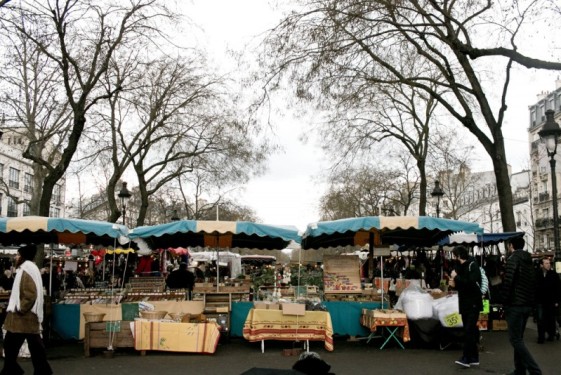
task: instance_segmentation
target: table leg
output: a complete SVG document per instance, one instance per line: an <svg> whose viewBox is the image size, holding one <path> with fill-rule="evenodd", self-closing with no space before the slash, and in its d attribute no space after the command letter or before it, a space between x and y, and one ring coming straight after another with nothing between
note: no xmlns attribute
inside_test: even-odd
<svg viewBox="0 0 561 375"><path fill-rule="evenodd" d="M264 340L261 340L261 350L263 354L264 352Z"/></svg>
<svg viewBox="0 0 561 375"><path fill-rule="evenodd" d="M309 340L306 340L306 345L305 343L306 348L306 352L309 352Z"/></svg>
<svg viewBox="0 0 561 375"><path fill-rule="evenodd" d="M384 326L385 330L390 334L380 348L382 350L389 341L393 338L403 350L404 348L404 347L398 337L395 335L399 327L392 327Z"/></svg>

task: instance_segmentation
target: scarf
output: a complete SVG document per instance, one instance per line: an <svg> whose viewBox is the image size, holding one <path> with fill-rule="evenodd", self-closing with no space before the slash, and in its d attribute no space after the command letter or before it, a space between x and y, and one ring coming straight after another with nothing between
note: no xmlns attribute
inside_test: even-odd
<svg viewBox="0 0 561 375"><path fill-rule="evenodd" d="M31 310L38 318L40 324L43 320L43 292L41 275L37 266L32 261L24 261L16 271L16 275L10 297L7 310L9 312L15 312L20 310L20 290L22 275L25 271L33 280L36 286L37 292L36 290L37 298Z"/></svg>

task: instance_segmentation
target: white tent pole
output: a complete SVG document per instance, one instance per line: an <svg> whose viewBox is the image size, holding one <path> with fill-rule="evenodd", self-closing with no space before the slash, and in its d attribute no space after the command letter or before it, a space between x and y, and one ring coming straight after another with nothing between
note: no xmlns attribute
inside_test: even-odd
<svg viewBox="0 0 561 375"><path fill-rule="evenodd" d="M51 256L50 263L49 282L49 295L51 298L52 300L52 285L53 267L53 246L51 243Z"/></svg>
<svg viewBox="0 0 561 375"><path fill-rule="evenodd" d="M384 266L383 257L381 254L380 258L381 266L381 292L382 308L384 308Z"/></svg>
<svg viewBox="0 0 561 375"><path fill-rule="evenodd" d="M300 286L301 268L301 253L302 249L301 246L299 250L298 265L298 274L297 291L297 299L300 295Z"/></svg>

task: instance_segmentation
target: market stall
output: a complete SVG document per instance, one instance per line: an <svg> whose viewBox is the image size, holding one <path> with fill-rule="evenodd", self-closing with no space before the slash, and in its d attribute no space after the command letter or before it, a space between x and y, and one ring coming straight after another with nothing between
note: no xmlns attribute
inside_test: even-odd
<svg viewBox="0 0 561 375"><path fill-rule="evenodd" d="M238 292L238 288L244 288L244 286L236 286L236 280L241 271L241 263L237 269L238 261L227 278L220 274L220 265L226 257L224 252L234 249L284 249L291 241L300 242L300 237L296 228L291 226L277 226L247 222L181 220L160 225L139 227L131 231L130 236L133 240L142 243L153 249L186 246L193 248L197 247L214 249L216 269L215 277L209 275L209 280L202 285L196 284L195 289L203 292L205 303L205 314L211 319L224 319L228 322L223 332L229 333L230 327L230 315L234 294ZM192 256L195 260L198 253L192 252ZM249 287L245 292L249 298ZM232 265L234 261L228 261Z"/></svg>
<svg viewBox="0 0 561 375"><path fill-rule="evenodd" d="M128 243L128 230L125 226L113 223L91 220L43 217L35 216L25 216L27 217L0 218L0 242L4 245L19 245L29 243L50 244L50 266L49 279L45 286L51 295L53 279L53 264L54 244L77 245L101 245L116 248L118 244ZM75 323L80 327L80 322L82 318L80 314L81 306L75 306L73 314L64 314L64 325ZM60 321L61 316L57 316L58 310L55 306L52 310L52 320L56 323L50 326L55 330L61 327L56 322ZM48 323L51 316L47 316L46 323ZM110 314L117 319L118 315ZM47 311L51 311L49 305Z"/></svg>
<svg viewBox="0 0 561 375"><path fill-rule="evenodd" d="M359 293L364 294L367 288L371 288L373 298L379 297L381 301L386 301L387 283L384 279L383 258L384 254L379 250L396 245L403 248L407 247L432 246L453 233L459 232L482 233L482 229L475 223L421 216L422 217L371 217L353 218L309 224L303 236L302 248L308 250L344 246L368 247L368 274L365 280L357 280L349 257L345 260L347 270L340 266L341 262L335 262L335 266L338 270L328 272L326 294L329 287L333 286L331 293L355 295ZM367 325L363 316L359 316L357 320L362 321L364 327L369 329L369 336L376 333L371 331L386 326L380 323L387 320L373 319ZM401 323L406 322L409 316L405 315L406 319L396 320L402 328L403 335L399 345L408 340L408 327ZM380 256L381 278L376 278L374 274L374 260ZM395 329L384 328L380 331L388 333L392 340L397 338ZM432 304L428 304L428 308L432 318ZM407 284L400 278L401 289ZM424 291L431 297L431 291ZM377 311L366 309L365 311Z"/></svg>

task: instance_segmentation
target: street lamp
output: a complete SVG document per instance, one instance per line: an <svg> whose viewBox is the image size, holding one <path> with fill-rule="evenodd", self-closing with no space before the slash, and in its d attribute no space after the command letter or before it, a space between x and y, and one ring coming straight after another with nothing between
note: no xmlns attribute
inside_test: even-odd
<svg viewBox="0 0 561 375"><path fill-rule="evenodd" d="M546 121L542 128L538 133L540 137L545 144L550 161L551 171L552 196L553 210L554 241L555 253L555 267L557 273L561 273L561 252L559 230L558 206L557 193L556 173L555 166L556 164L555 157L557 149L558 140L561 134L561 129L558 124L554 121L554 110L549 110L545 111Z"/></svg>
<svg viewBox="0 0 561 375"><path fill-rule="evenodd" d="M122 182L122 187L118 194L118 196L120 200L122 213L123 221L123 225L126 225L126 204L129 199L130 199L131 195L127 188L127 182Z"/></svg>
<svg viewBox="0 0 561 375"><path fill-rule="evenodd" d="M177 210L175 208L172 212L171 222L172 221L178 221L181 219L178 216Z"/></svg>
<svg viewBox="0 0 561 375"><path fill-rule="evenodd" d="M431 196L436 199L436 217L438 218L440 214L440 206L439 208L441 198L444 194L444 192L440 187L440 182L436 179L434 188L432 192L431 191Z"/></svg>

